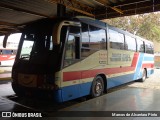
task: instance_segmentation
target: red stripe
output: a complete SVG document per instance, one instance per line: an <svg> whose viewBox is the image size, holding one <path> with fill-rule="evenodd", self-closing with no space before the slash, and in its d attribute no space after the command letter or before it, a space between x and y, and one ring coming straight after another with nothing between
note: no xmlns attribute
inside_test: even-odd
<svg viewBox="0 0 160 120"><path fill-rule="evenodd" d="M132 65L130 66L135 67L136 67L138 61L139 55L139 53L134 53L134 56L132 61Z"/></svg>
<svg viewBox="0 0 160 120"><path fill-rule="evenodd" d="M154 64L152 63L146 63L142 65L142 68L153 68L154 66Z"/></svg>
<svg viewBox="0 0 160 120"><path fill-rule="evenodd" d="M0 55L0 61L13 60L15 59L15 55ZM10 57L13 57L13 58L10 58ZM13 56L14 56L14 57Z"/></svg>
<svg viewBox="0 0 160 120"><path fill-rule="evenodd" d="M81 71L77 71L75 72L64 72L63 75L63 81L69 81L81 79Z"/></svg>
<svg viewBox="0 0 160 120"><path fill-rule="evenodd" d="M101 73L109 75L112 74L120 73L125 72L134 71L135 68L138 60L139 53L135 53L133 59L131 66L125 67L109 68L102 69L86 70L80 71L64 72L63 75L63 81L70 81L74 80L83 79L87 78L94 77L98 74L96 73Z"/></svg>

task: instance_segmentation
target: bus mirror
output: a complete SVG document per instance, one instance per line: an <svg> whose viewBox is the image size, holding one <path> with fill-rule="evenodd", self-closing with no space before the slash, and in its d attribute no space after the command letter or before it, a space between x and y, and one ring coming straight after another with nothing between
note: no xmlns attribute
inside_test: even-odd
<svg viewBox="0 0 160 120"><path fill-rule="evenodd" d="M6 48L8 38L10 34L6 34L3 40L3 47Z"/></svg>
<svg viewBox="0 0 160 120"><path fill-rule="evenodd" d="M52 36L54 36L53 43L56 45L60 44L61 30L63 26L74 26L81 27L81 26L80 22L67 21L63 21L60 23L56 24L53 30ZM66 30L66 32L67 32L67 31Z"/></svg>

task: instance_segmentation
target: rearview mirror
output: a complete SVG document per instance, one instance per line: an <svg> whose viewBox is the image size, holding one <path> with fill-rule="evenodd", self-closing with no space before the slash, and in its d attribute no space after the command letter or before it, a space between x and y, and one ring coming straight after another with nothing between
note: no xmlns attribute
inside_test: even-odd
<svg viewBox="0 0 160 120"><path fill-rule="evenodd" d="M4 37L3 42L3 48L6 48L8 38L10 34L6 34Z"/></svg>
<svg viewBox="0 0 160 120"><path fill-rule="evenodd" d="M23 39L28 40L34 40L34 35L32 34L26 34L25 38Z"/></svg>

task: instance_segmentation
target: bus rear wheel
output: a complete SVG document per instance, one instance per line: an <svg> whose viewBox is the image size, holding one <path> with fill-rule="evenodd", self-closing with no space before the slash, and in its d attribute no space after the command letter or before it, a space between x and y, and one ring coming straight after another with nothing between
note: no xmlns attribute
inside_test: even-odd
<svg viewBox="0 0 160 120"><path fill-rule="evenodd" d="M142 75L142 79L141 77L140 82L144 82L145 81L147 77L147 73L145 69L144 68Z"/></svg>
<svg viewBox="0 0 160 120"><path fill-rule="evenodd" d="M99 76L97 76L93 81L91 89L91 96L92 98L97 97L102 95L104 91L104 85L103 78Z"/></svg>

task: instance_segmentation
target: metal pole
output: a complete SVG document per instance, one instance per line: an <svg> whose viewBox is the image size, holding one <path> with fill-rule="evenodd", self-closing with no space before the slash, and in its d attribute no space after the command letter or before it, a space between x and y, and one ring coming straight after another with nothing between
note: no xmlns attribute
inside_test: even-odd
<svg viewBox="0 0 160 120"><path fill-rule="evenodd" d="M66 7L65 6L61 4L57 4L57 17L65 17L66 13Z"/></svg>

